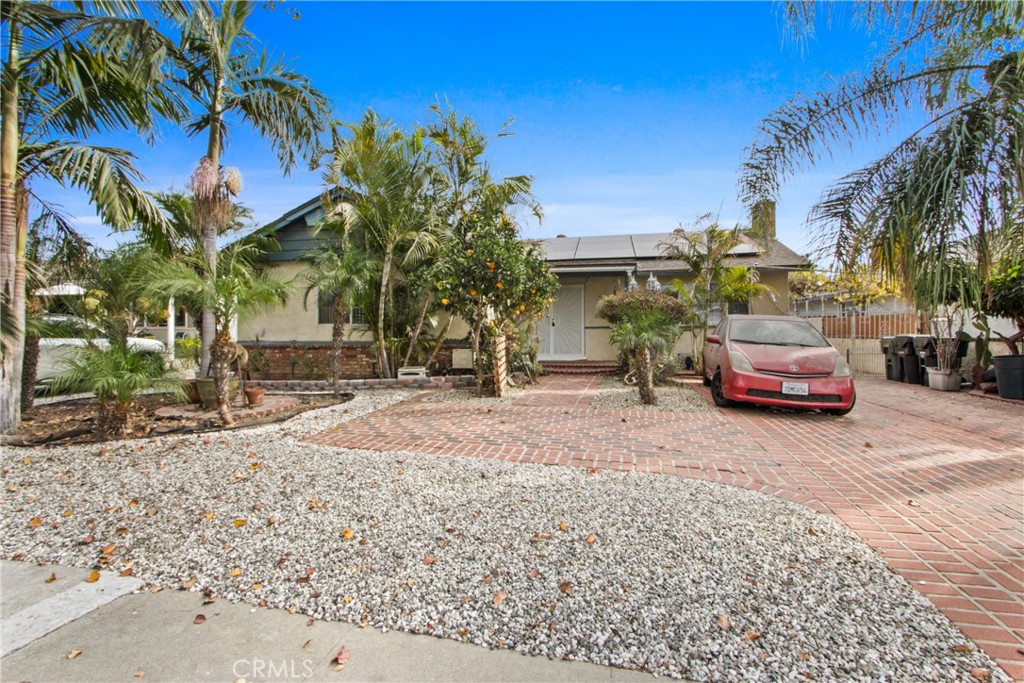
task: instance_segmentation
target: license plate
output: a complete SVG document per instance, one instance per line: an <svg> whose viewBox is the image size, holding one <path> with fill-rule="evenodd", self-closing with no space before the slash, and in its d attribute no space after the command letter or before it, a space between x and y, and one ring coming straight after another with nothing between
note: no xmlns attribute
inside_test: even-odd
<svg viewBox="0 0 1024 683"><path fill-rule="evenodd" d="M782 382L782 393L785 394L806 396L809 395L809 383Z"/></svg>

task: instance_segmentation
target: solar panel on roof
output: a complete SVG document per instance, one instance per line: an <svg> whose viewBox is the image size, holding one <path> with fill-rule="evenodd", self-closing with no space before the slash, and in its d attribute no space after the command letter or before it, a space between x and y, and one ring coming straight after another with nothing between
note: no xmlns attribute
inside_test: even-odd
<svg viewBox="0 0 1024 683"><path fill-rule="evenodd" d="M541 240L540 246L544 253L546 259L551 261L568 260L575 259L579 238L572 238L552 238Z"/></svg>
<svg viewBox="0 0 1024 683"><path fill-rule="evenodd" d="M671 237L671 233L649 233L645 234L631 235L637 259L638 258L659 258L664 254L665 244L669 242Z"/></svg>
<svg viewBox="0 0 1024 683"><path fill-rule="evenodd" d="M576 253L576 258L583 259L634 258L633 246L629 236L594 236L592 237L581 237L579 246Z"/></svg>

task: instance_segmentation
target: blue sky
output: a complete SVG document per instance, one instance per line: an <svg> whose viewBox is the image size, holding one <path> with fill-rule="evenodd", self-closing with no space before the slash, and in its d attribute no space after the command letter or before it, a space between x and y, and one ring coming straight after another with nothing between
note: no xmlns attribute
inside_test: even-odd
<svg viewBox="0 0 1024 683"><path fill-rule="evenodd" d="M828 87L830 78L864 68L879 47L874 37L837 23L802 48L784 41L778 7L768 2L704 3L348 3L344 2L287 2L302 15L295 21L284 10L258 10L250 28L269 47L284 54L332 100L337 119L355 122L368 106L404 127L429 121L428 104L445 97L490 133L513 116L515 136L494 141L488 151L496 175L527 174L535 176L535 191L545 209L545 222L526 225L527 237L668 231L706 212L719 213L724 225L745 221L746 212L736 198L737 171L760 120L791 96ZM268 145L236 122L222 163L240 168L245 185L241 198L262 225L316 195L321 189L320 173L300 170L284 178ZM778 209L779 238L798 251L809 251L812 237L803 226L809 207L828 183L872 157L879 143L871 141L785 184ZM189 140L172 127L165 127L155 148L126 135L106 139L135 150L149 189L182 188L206 143ZM84 232L103 245L113 241L80 195L39 184L35 189L63 205Z"/></svg>

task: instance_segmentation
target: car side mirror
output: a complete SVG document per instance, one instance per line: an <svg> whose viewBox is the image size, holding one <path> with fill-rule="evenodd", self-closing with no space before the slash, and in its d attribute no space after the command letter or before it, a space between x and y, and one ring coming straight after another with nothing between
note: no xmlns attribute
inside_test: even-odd
<svg viewBox="0 0 1024 683"><path fill-rule="evenodd" d="M706 341L707 343L720 345L721 343L720 337L717 335L706 335Z"/></svg>

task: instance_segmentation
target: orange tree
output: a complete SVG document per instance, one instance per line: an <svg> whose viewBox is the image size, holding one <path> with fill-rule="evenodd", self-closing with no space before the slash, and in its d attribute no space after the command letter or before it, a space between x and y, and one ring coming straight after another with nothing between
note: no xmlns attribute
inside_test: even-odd
<svg viewBox="0 0 1024 683"><path fill-rule="evenodd" d="M543 258L536 244L520 239L514 223L502 214L492 221L474 215L465 219L467 229L451 236L446 242L439 260L431 271L437 299L446 312L463 318L469 326L478 389L482 387L485 374L485 365L481 349L483 340L502 334L510 335L518 340L531 340L536 334L536 321L551 303L558 288L558 281Z"/></svg>

